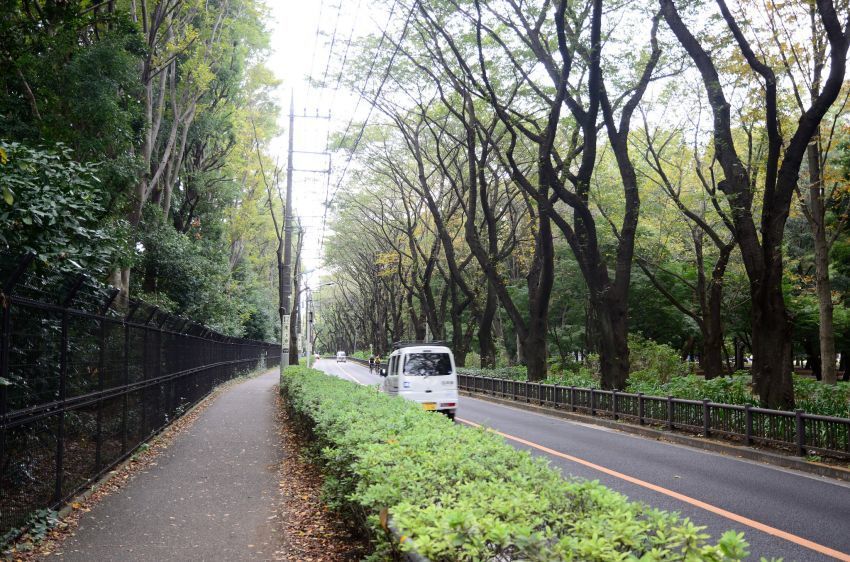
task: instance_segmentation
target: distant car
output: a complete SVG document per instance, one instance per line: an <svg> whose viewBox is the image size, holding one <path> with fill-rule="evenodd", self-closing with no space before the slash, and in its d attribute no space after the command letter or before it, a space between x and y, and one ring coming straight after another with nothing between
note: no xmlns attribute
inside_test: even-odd
<svg viewBox="0 0 850 562"><path fill-rule="evenodd" d="M347 362L346 353L343 351L338 351L336 357L337 362Z"/></svg>
<svg viewBox="0 0 850 562"><path fill-rule="evenodd" d="M314 356L315 360L317 360L317 361L321 359L321 358L320 354L316 353Z"/></svg>

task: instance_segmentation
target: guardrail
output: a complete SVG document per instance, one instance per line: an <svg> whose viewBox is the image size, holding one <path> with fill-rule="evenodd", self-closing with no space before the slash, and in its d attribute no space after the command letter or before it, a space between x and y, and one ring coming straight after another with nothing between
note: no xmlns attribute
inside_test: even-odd
<svg viewBox="0 0 850 562"><path fill-rule="evenodd" d="M640 425L653 425L672 431L680 431L707 437L717 437L741 442L747 445L759 445L791 451L798 456L816 454L845 459L850 458L850 419L809 414L801 410L791 411L772 410L746 405L719 404L706 400L692 400L604 390L519 381L473 375L458 374L458 387L463 391L530 403L559 410L602 416Z"/></svg>
<svg viewBox="0 0 850 562"><path fill-rule="evenodd" d="M137 300L130 299L84 275L68 276L46 270L30 274L32 256L14 260L0 253L0 457L0 535L23 524L31 512L61 504L126 458L141 444L175 420L219 384L255 367L279 363L280 345L226 336Z"/></svg>

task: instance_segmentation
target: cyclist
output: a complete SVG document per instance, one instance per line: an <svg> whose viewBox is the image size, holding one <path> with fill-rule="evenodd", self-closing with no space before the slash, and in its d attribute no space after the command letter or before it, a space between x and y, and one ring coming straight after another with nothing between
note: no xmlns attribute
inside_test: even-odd
<svg viewBox="0 0 850 562"><path fill-rule="evenodd" d="M370 356L369 361L369 373L372 374L374 370L375 357L374 356Z"/></svg>
<svg viewBox="0 0 850 562"><path fill-rule="evenodd" d="M374 370L376 374L380 374L381 360L380 356L377 354L374 358Z"/></svg>

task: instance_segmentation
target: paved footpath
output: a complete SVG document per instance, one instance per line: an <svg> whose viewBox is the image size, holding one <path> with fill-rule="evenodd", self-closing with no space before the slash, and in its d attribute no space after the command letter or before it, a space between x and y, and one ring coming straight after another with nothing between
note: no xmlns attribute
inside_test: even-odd
<svg viewBox="0 0 850 562"><path fill-rule="evenodd" d="M81 519L76 535L67 539L51 558L72 561L93 561L273 560L283 544L277 521L279 490L277 467L281 454L275 416L275 395L279 375L276 369L232 387L219 397L155 460L156 464L134 478L122 490L106 497Z"/></svg>

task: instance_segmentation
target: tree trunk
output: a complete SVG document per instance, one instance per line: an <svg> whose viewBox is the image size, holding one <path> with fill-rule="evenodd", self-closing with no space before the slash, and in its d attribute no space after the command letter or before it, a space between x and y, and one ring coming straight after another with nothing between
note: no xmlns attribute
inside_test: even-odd
<svg viewBox="0 0 850 562"><path fill-rule="evenodd" d="M495 292L491 283L488 283L486 302L479 323L478 337L479 341L480 361L482 368L494 368L496 364L496 351L494 339L493 328L494 320L496 315L498 303Z"/></svg>
<svg viewBox="0 0 850 562"><path fill-rule="evenodd" d="M294 282L293 299L293 306L290 315L290 320L289 331L290 335L289 348L289 365L299 365L298 335L299 329L299 311L300 307L298 301L298 294L299 286L297 275Z"/></svg>
<svg viewBox="0 0 850 562"><path fill-rule="evenodd" d="M722 357L723 335L721 314L722 296L722 281L715 279L709 285L707 309L704 313L703 324L703 348L701 360L701 366L703 370L705 379L709 380L723 375L723 361Z"/></svg>
<svg viewBox="0 0 850 562"><path fill-rule="evenodd" d="M693 335L689 335L683 345L680 352L680 357L682 362L688 362L694 354L695 341L695 337Z"/></svg>
<svg viewBox="0 0 850 562"><path fill-rule="evenodd" d="M529 318L528 333L521 346L527 369L527 380L533 382L538 382L544 380L547 376L548 363L547 342L547 318L539 317L535 318Z"/></svg>
<svg viewBox="0 0 850 562"><path fill-rule="evenodd" d="M627 341L628 329L626 312L618 302L610 302L603 296L598 298L594 307L596 314L600 363L600 375L602 388L610 390L625 390L629 372L629 350Z"/></svg>
<svg viewBox="0 0 850 562"><path fill-rule="evenodd" d="M424 312L421 314L416 311L413 301L413 297L412 293L407 293L407 303L414 336L413 339L417 341L424 341L426 332L425 325L426 320Z"/></svg>
<svg viewBox="0 0 850 562"><path fill-rule="evenodd" d="M520 337L518 332L516 332L515 341L516 339L516 365L525 365L525 360L524 345L525 345L523 341Z"/></svg>
<svg viewBox="0 0 850 562"><path fill-rule="evenodd" d="M814 342L807 338L805 342L805 348L807 357L806 359L805 368L811 370L812 373L818 381L822 381L822 365L821 358L819 354L819 350L817 346L815 346Z"/></svg>
<svg viewBox="0 0 850 562"><path fill-rule="evenodd" d="M752 371L754 391L759 395L761 407L794 409L794 396L792 374L792 353L791 326L788 319L781 289L781 259L778 264L772 264L773 274L766 276L762 284L752 284L752 344L753 360Z"/></svg>
<svg viewBox="0 0 850 562"><path fill-rule="evenodd" d="M468 350L462 347L458 348L453 344L452 350L455 361L456 366L461 368L466 367L466 359L468 352Z"/></svg>
<svg viewBox="0 0 850 562"><path fill-rule="evenodd" d="M744 344L739 338L735 337L734 342L734 350L735 356L734 367L735 371L740 371L745 368L744 355Z"/></svg>
<svg viewBox="0 0 850 562"><path fill-rule="evenodd" d="M824 218L823 199L823 191L819 179L819 175L809 171L813 181L810 190L810 208L811 222L814 246L815 275L819 317L819 342L822 371L822 379L825 384L835 384L837 379L836 366L836 354L834 334L832 293L829 272L829 253ZM814 167L818 170L818 157L816 144L812 143L808 148L810 170Z"/></svg>

